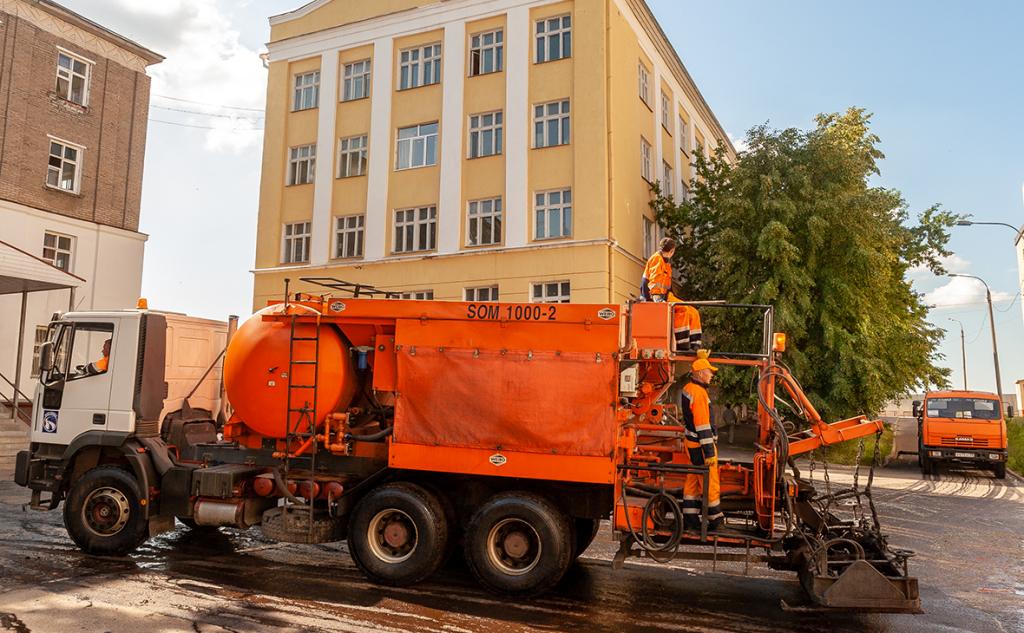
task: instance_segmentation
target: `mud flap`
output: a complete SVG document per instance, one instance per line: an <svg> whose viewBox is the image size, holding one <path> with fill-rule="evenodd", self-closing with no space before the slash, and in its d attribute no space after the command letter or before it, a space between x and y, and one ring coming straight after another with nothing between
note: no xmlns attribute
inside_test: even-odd
<svg viewBox="0 0 1024 633"><path fill-rule="evenodd" d="M887 577L865 560L857 560L837 577L815 575L803 583L816 604L809 607L791 607L783 601L782 608L788 611L819 612L840 611L886 613L922 613L917 579L906 577Z"/></svg>

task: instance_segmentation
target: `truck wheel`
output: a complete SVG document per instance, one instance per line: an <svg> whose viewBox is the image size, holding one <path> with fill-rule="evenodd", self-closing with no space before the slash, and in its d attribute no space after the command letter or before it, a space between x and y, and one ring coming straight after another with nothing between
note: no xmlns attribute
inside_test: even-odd
<svg viewBox="0 0 1024 633"><path fill-rule="evenodd" d="M64 505L63 517L65 526L69 534L78 547L89 554L124 556L134 550L146 540L148 526L139 503L140 495L135 478L125 470L110 466L101 466L88 471L72 485Z"/></svg>
<svg viewBox="0 0 1024 633"><path fill-rule="evenodd" d="M596 537L601 522L597 519L577 518L574 521L574 549L573 558L577 559L585 552Z"/></svg>
<svg viewBox="0 0 1024 633"><path fill-rule="evenodd" d="M374 490L361 499L354 509L348 528L348 547L354 562L371 581L392 586L405 586L421 581L436 571L442 564L449 537L449 530L443 506L434 495L418 485L405 482L386 484Z"/></svg>
<svg viewBox="0 0 1024 633"><path fill-rule="evenodd" d="M466 531L465 556L470 569L479 582L493 592L513 596L534 596L549 590L564 576L572 559L573 547L570 523L565 514L543 497L525 492L512 492L497 495L483 504L472 517Z"/></svg>
<svg viewBox="0 0 1024 633"><path fill-rule="evenodd" d="M1006 463L999 463L994 466L994 474L997 479L1006 479Z"/></svg>

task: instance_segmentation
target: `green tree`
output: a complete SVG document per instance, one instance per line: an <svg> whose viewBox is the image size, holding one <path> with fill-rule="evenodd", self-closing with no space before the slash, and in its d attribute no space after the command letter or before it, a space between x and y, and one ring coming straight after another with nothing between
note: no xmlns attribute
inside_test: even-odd
<svg viewBox="0 0 1024 633"><path fill-rule="evenodd" d="M944 274L940 260L947 252L948 230L959 217L936 206L924 210L912 224L908 206L897 190L871 186L869 179L878 172L879 138L870 131L870 114L853 107L842 114L819 115L813 130L753 128L746 134L747 149L731 164L721 144L710 158L697 151L690 200L677 205L654 188L653 208L661 225L680 242L673 263L683 279L685 298L775 305L776 330L788 333L788 350L783 357L823 415L833 418L878 411L886 401L927 385L946 385L949 371L937 366L942 331L926 322L928 310L906 276L911 267L926 267L936 274ZM704 308L705 335L711 348L732 351L759 351L762 335L757 316ZM721 382L726 402L748 401L753 393L750 376L730 371Z"/></svg>

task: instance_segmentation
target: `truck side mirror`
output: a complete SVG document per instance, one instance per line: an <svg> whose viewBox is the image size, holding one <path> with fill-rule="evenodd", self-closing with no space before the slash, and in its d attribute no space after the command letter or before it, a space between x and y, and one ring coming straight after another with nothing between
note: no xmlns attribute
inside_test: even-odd
<svg viewBox="0 0 1024 633"><path fill-rule="evenodd" d="M912 402L912 416L915 418L920 418L922 413L921 408L922 402L916 400Z"/></svg>
<svg viewBox="0 0 1024 633"><path fill-rule="evenodd" d="M45 341L40 346L39 352L40 356L40 369L41 373L49 373L53 368L53 345L51 341Z"/></svg>

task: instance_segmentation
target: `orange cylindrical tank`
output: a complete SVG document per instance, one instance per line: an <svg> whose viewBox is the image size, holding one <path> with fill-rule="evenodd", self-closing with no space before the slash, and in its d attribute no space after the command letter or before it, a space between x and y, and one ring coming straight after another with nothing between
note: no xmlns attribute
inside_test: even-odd
<svg viewBox="0 0 1024 633"><path fill-rule="evenodd" d="M282 321L264 321L260 312L248 319L233 336L226 352L223 369L226 394L238 417L253 431L266 437L282 438L286 436L289 419L293 427L300 414L288 412L288 408L310 407L316 409L312 419L320 426L326 414L348 408L357 390L358 382L348 344L335 327L321 324L318 334L316 324L303 322L296 324L295 335L298 339L319 336L318 378L316 403L313 407L313 389L298 387L313 385L313 364L289 364L290 323ZM293 361L309 361L316 358L315 341L295 341L292 354ZM289 379L294 384L289 405ZM308 432L308 426L297 430Z"/></svg>

